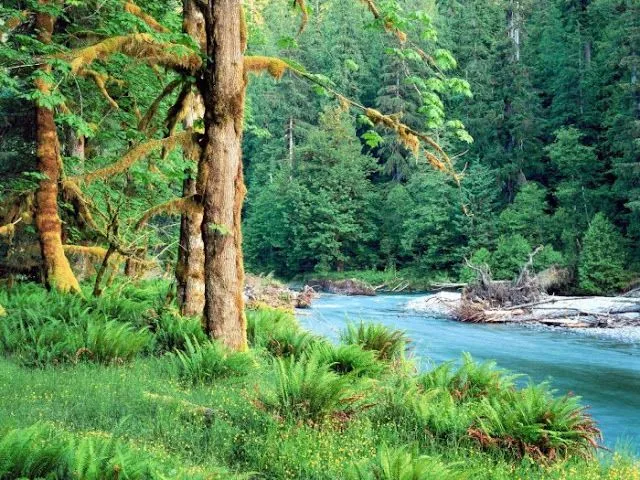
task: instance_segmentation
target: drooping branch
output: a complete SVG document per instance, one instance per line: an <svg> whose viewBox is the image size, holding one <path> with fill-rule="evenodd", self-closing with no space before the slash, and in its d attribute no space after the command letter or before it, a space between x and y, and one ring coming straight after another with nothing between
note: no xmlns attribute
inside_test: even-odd
<svg viewBox="0 0 640 480"><path fill-rule="evenodd" d="M83 69L88 68L95 60L103 60L116 53L121 53L133 58L139 59L151 65L158 65L179 70L196 71L202 64L202 59L198 53L185 46L158 40L151 34L145 33L136 33L127 35L111 37L92 45L65 53L62 57L69 61L72 73L77 74Z"/></svg>
<svg viewBox="0 0 640 480"><path fill-rule="evenodd" d="M301 20L299 29L298 34L301 34L304 30L308 22L308 11L306 5L305 0L294 0L294 5L296 5L300 8L301 12Z"/></svg>
<svg viewBox="0 0 640 480"><path fill-rule="evenodd" d="M153 102L147 111L138 124L138 130L143 131L147 130L151 121L156 114L159 107L160 103L176 89L182 83L183 79L176 79L168 84Z"/></svg>
<svg viewBox="0 0 640 480"><path fill-rule="evenodd" d="M168 111L166 121L165 121L168 133L167 136L173 135L178 125L184 118L191 104L192 86L189 84L185 84L182 89L175 102ZM167 154L164 151L163 157Z"/></svg>
<svg viewBox="0 0 640 480"><path fill-rule="evenodd" d="M66 178L62 183L63 197L74 206L80 219L88 226L94 230L99 230L91 212L91 205L90 201L86 199L80 187L72 179Z"/></svg>
<svg viewBox="0 0 640 480"><path fill-rule="evenodd" d="M126 1L124 7L125 11L139 18L151 28L156 31L160 33L167 33L169 30L161 24L150 15L143 11L139 6L134 3L130 1Z"/></svg>
<svg viewBox="0 0 640 480"><path fill-rule="evenodd" d="M99 179L104 179L123 172L127 170L135 163L149 154L153 151L162 147L168 149L172 149L178 146L185 148L192 147L192 143L196 142L194 135L191 131L187 131L162 139L153 139L138 145L129 151L119 160L108 166L89 173L70 178L73 182L88 184Z"/></svg>
<svg viewBox="0 0 640 480"><path fill-rule="evenodd" d="M180 197L168 201L155 206L145 211L141 217L136 223L135 229L139 230L145 226L150 219L154 216L162 213L174 215L177 215L185 213L202 213L202 205L194 201L193 197Z"/></svg>
<svg viewBox="0 0 640 480"><path fill-rule="evenodd" d="M432 167L445 173L453 178L456 183L460 186L461 175L456 172L451 159L437 142L428 135L418 131L401 122L397 116L385 114L377 110L365 106L356 101L346 97L313 75L287 63L286 68L294 74L323 88L344 106L362 111L374 124L380 125L396 133L400 141L418 157L420 152L421 142L425 143L435 151L437 155L423 148L422 150L427 161Z"/></svg>
<svg viewBox="0 0 640 480"><path fill-rule="evenodd" d="M101 94L102 94L111 106L116 109L120 109L118 103L111 97L106 88L106 83L110 78L107 74L98 72L94 70L86 68L83 68L77 73L81 76L89 77L93 80Z"/></svg>
<svg viewBox="0 0 640 480"><path fill-rule="evenodd" d="M377 6L373 0L359 0L365 4L375 19L381 21L385 29L386 30L394 34L398 39L402 43L406 42L407 38L406 33L397 27L392 21L387 18L383 18L383 16Z"/></svg>
<svg viewBox="0 0 640 480"><path fill-rule="evenodd" d="M459 186L461 176L456 172L451 159L435 140L426 134L413 129L400 121L397 116L384 114L379 111L365 106L346 97L313 75L277 57L259 56L248 56L244 58L244 72L259 72L266 71L276 79L280 79L287 70L300 77L323 88L337 99L343 105L348 108L355 108L362 111L374 124L383 126L397 134L399 140L418 158L422 141L435 151L437 156L423 148L424 157L432 167L451 176Z"/></svg>

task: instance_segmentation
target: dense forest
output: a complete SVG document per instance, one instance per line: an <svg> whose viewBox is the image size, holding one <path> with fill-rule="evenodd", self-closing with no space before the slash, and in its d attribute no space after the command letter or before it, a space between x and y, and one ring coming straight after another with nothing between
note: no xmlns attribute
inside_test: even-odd
<svg viewBox="0 0 640 480"><path fill-rule="evenodd" d="M640 36L638 5L632 1L548 1L544 3L502 1L425 1L382 6L416 43L406 44L376 28L376 19L363 16L362 4L327 1L305 4L304 34L298 35L299 20L286 2L253 2L248 5L249 52L285 59L289 64L265 66L274 76L253 77L248 84L243 155L248 196L243 212L245 257L249 270L291 278L299 274L351 270L406 271L412 278L469 280L465 259L489 265L496 278L511 278L538 245L545 248L536 258L537 270L556 264L571 272L570 289L593 293L618 291L632 283L640 261L639 174L640 88L637 77ZM67 65L61 52L47 77L59 88L47 99L61 111L56 115L65 157L63 176L72 181L97 168L81 188L94 205L84 208L67 180L62 215L73 214L62 233L67 244L93 245L107 237L119 238L114 250L149 252L165 266L176 261L179 226L168 216L186 205L160 204L195 188L195 166L176 147L185 137L162 138L199 123L199 112L174 111L188 92L160 57L147 62L152 66L130 63L123 52L96 66ZM20 6L5 11L1 107L3 114L0 164L6 223L13 223L39 178L36 168L32 101L42 95L37 89L26 94L22 86L45 73L28 69L40 51L64 52L87 43L81 22L88 22L93 40L123 29L148 31L175 41L175 35L149 26L130 8L123 17L105 6L98 17L73 8L60 45L43 46L12 27ZM424 161L394 130L336 101L336 95L394 116L409 127L428 134L451 156L455 178ZM33 227L26 221L14 224L23 242L20 256L4 251L3 269L28 268ZM169 6L155 5L152 13L171 22L179 21ZM98 218L99 230L83 228L81 209ZM104 167L125 153L125 158L112 169Z"/></svg>
<svg viewBox="0 0 640 480"><path fill-rule="evenodd" d="M587 292L613 291L627 285L640 262L640 189L640 86L638 78L640 42L639 5L632 1L541 1L415 1L431 19L434 29L424 42L450 51L456 61L446 66L448 73L469 84L470 90L453 91L441 84L413 55L398 51L391 38L374 49L373 31L354 27L361 24L358 6L346 7L340 2L319 2L305 35L296 41L296 50L266 36L275 54L286 55L327 74L339 89L387 112L397 112L409 125L432 132L447 149L463 176L460 186L416 160L411 151L383 130L373 130L381 136L372 138L369 125L342 114L321 97L309 108L310 88L285 78L277 87L265 80L250 87L250 100L269 98L252 109L252 126L245 139L250 194L245 222L247 254L251 268L287 277L312 270L408 269L420 277L465 279L464 257L489 263L495 276L510 279L538 245L546 247L536 260L540 269L555 263L571 269L575 286ZM281 13L273 5L265 11L266 23L276 29ZM447 128L460 122L469 134ZM318 40L327 36L335 40L329 44Z"/></svg>

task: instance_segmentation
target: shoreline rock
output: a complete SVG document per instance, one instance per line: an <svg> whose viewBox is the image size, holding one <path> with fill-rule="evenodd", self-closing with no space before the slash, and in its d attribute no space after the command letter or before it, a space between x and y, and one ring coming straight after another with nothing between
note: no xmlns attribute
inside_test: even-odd
<svg viewBox="0 0 640 480"><path fill-rule="evenodd" d="M292 310L295 308L310 308L312 301L318 296L313 288L305 286L300 292L296 291L290 288L286 285L268 276L246 275L245 280L244 296L248 307L260 305L265 305L276 308L283 308Z"/></svg>
<svg viewBox="0 0 640 480"><path fill-rule="evenodd" d="M524 305L508 308L479 310L477 323L512 323L535 324L567 328L607 328L640 327L640 298L628 297L575 297L545 296L539 301L528 305ZM461 320L457 313L462 306L462 294L455 292L440 292L436 294L418 298L409 301L405 308L422 313L448 317L454 320Z"/></svg>

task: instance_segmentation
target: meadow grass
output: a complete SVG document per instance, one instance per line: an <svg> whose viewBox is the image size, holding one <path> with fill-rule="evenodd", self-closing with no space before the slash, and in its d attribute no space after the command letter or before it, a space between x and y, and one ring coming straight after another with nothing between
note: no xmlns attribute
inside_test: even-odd
<svg viewBox="0 0 640 480"><path fill-rule="evenodd" d="M0 363L0 478L162 478L367 479L383 480L426 479L640 479L640 467L633 457L594 450L590 441L597 439L595 427L583 413L576 398L555 397L545 385L516 389L509 374L490 364L477 364L467 357L459 369L442 366L420 375L397 360L382 359L360 346L334 346L319 338L300 349L269 349L272 333L288 326L297 334L302 333L294 318L284 312L249 313L253 351L239 358L199 336L192 320L179 318L164 306L157 287L141 285L140 290L116 290L114 297L100 301L51 296L33 287L0 294L0 302L7 306L0 343L4 353ZM54 318L78 335L80 348L92 348L85 334L90 321L116 322L149 337L148 344L131 356L114 355L100 358L91 350L77 357L54 356L48 361L24 362L32 338L10 328L22 324L37 331Z"/></svg>

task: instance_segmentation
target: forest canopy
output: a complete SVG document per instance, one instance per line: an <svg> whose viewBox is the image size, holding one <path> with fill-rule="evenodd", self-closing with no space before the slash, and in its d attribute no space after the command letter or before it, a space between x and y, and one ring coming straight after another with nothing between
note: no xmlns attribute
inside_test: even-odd
<svg viewBox="0 0 640 480"><path fill-rule="evenodd" d="M336 0L297 2L256 0L244 3L241 38L246 91L243 112L242 162L248 193L242 212L244 259L250 271L284 277L350 270L404 271L416 278L466 280L465 258L487 263L497 278L511 279L532 251L544 247L536 257L536 270L555 265L571 272L571 289L605 294L630 286L640 268L640 87L638 83L640 35L638 3L628 0L515 2L460 0L381 2L340 2ZM203 167L203 139L212 120L203 81L211 61L198 2L38 1L5 1L0 12L0 175L0 270L3 275L40 276L43 251L52 254L46 269L64 290L78 290L74 277L98 272L95 292L122 268L132 276L150 270L176 270L179 296L189 289L189 279L203 279L202 266L191 272L185 265L204 265L205 251L199 234L208 170ZM39 150L38 136L44 125L58 138L59 153ZM223 238L230 226L216 220L208 231ZM193 286L198 292L194 311L202 310L204 288ZM36 208L54 200L47 213Z"/></svg>

